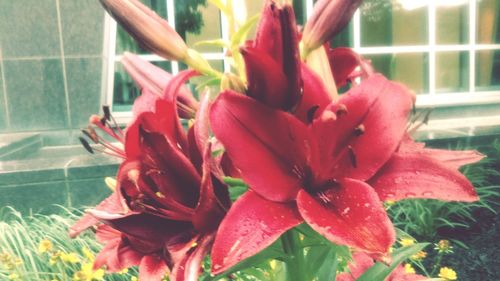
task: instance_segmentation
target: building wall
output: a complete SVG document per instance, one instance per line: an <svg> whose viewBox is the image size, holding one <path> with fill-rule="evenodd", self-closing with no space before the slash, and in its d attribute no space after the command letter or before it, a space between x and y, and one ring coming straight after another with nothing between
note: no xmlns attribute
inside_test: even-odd
<svg viewBox="0 0 500 281"><path fill-rule="evenodd" d="M104 11L97 0L0 0L0 133L6 133L26 131L46 131L65 130L85 126L91 113L97 113L100 107L103 52Z"/></svg>

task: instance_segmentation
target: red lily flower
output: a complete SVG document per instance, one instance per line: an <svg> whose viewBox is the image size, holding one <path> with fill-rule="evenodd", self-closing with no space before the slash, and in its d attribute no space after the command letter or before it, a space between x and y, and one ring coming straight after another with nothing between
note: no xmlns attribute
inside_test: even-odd
<svg viewBox="0 0 500 281"><path fill-rule="evenodd" d="M256 38L241 49L245 62L248 81L248 88L247 95L275 108L287 110L294 108L300 99L301 94L300 89L301 85L300 60L298 48L298 35L293 8L288 3L281 6L273 0L268 0L265 5L257 30Z"/></svg>
<svg viewBox="0 0 500 281"><path fill-rule="evenodd" d="M382 205L381 199L399 200L410 197L431 198L446 200L472 201L478 199L470 182L451 165L441 163L444 157L435 158L420 154L416 148L408 149L402 141L406 135L407 118L414 101L414 96L407 88L387 80L379 74L374 74L336 101L309 115L311 123L306 124L288 113L273 109L248 97L228 91L221 94L212 106L210 118L213 131L251 189L236 202L221 224L212 251L213 273L219 273L268 246L287 230L305 221L316 231L335 243L350 246L379 258L384 257L395 240L394 229ZM402 178L404 184L388 182ZM469 158L460 164L478 160ZM447 156L459 156L457 152Z"/></svg>
<svg viewBox="0 0 500 281"><path fill-rule="evenodd" d="M165 88L172 78L172 74L171 74L134 54L125 52L122 59L122 63L124 67L141 91L141 96L137 97L138 101L134 103L132 110L135 116L137 116L144 111L153 111L157 99L167 98L163 96ZM178 113L181 118L193 118L198 108L198 103L191 92L186 87L182 86L177 96L177 103Z"/></svg>
<svg viewBox="0 0 500 281"><path fill-rule="evenodd" d="M154 110L142 112L127 129L125 139L125 160L120 167L117 177L118 181L116 192L89 213L108 227L100 227L98 233L106 245L96 260L95 267L106 265L109 270L114 272L132 265L139 265L141 280L160 280L170 268L172 280L197 280L201 261L210 248L216 230L230 204L226 187L219 178L221 172L217 169L211 156L211 146L208 140L208 95L203 99L194 125L186 135L177 116L176 100L179 89L187 79L196 74L194 71L184 71L172 79L165 89L165 99L156 100ZM97 222L93 219L85 217L72 227L74 235Z"/></svg>
<svg viewBox="0 0 500 281"><path fill-rule="evenodd" d="M361 252L353 253L353 260L348 266L350 273L341 273L336 277L336 281L354 281L362 275L368 269L375 264L374 260L370 256L366 254ZM387 277L386 281L421 281L430 280L427 277L413 273L407 273L405 270L403 265L399 265L401 266L396 267L392 273Z"/></svg>

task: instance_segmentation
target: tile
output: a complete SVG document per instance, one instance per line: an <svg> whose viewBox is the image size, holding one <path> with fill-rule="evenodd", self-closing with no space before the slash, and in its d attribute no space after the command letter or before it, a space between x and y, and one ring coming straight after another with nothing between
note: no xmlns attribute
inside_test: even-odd
<svg viewBox="0 0 500 281"><path fill-rule="evenodd" d="M22 154L27 150L31 150L31 148L35 148L35 150L41 147L42 143L42 139L40 134L36 133L19 133L17 134L0 134L0 160L12 159L13 155L18 155Z"/></svg>
<svg viewBox="0 0 500 281"><path fill-rule="evenodd" d="M1 196L0 197L0 207L11 206L17 210L24 214L37 213L50 214L58 211L58 207L54 206L56 204L66 206L68 202L68 196L65 181L58 181L56 182L46 182L14 186L0 187Z"/></svg>
<svg viewBox="0 0 500 281"><path fill-rule="evenodd" d="M11 125L12 129L16 131L42 130L51 129L66 128L68 125L61 60L57 59L38 59L36 60L13 60L4 62L6 86L7 90L9 105Z"/></svg>
<svg viewBox="0 0 500 281"><path fill-rule="evenodd" d="M60 48L57 19L56 0L17 0L13 1L0 1L0 26L1 42L4 58L55 56L60 56Z"/></svg>
<svg viewBox="0 0 500 281"><path fill-rule="evenodd" d="M79 58L77 59L66 59L66 68L70 105L71 119L73 128L82 128L87 126L89 118L92 114L99 114L100 110L102 69L102 59L98 58Z"/></svg>
<svg viewBox="0 0 500 281"><path fill-rule="evenodd" d="M98 55L102 55L104 32L104 10L97 0L84 0L72 1L64 0L59 2L61 14L62 33L63 37L65 56Z"/></svg>
<svg viewBox="0 0 500 281"><path fill-rule="evenodd" d="M0 132L6 131L8 128L7 113L5 101L4 84L3 86L2 72L3 70L0 63ZM0 49L0 60L2 59L1 56L1 46Z"/></svg>
<svg viewBox="0 0 500 281"><path fill-rule="evenodd" d="M94 179L80 180L69 181L69 195L71 207L79 208L83 207L94 206L100 202L105 198L111 194L110 190L106 185L103 178Z"/></svg>
<svg viewBox="0 0 500 281"><path fill-rule="evenodd" d="M65 176L64 169L64 165L67 163L63 160L49 159L30 159L27 160L0 161L0 186L15 185L21 185L31 183L64 180Z"/></svg>
<svg viewBox="0 0 500 281"><path fill-rule="evenodd" d="M69 164L67 170L67 175L68 179L72 180L77 179L100 178L108 177L109 176L114 177L117 172L119 163L122 161L118 158L100 154L95 154L91 155L89 154L73 159Z"/></svg>

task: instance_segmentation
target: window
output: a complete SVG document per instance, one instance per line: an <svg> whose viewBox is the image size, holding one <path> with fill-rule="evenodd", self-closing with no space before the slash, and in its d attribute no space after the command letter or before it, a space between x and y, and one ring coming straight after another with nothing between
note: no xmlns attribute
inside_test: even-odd
<svg viewBox="0 0 500 281"><path fill-rule="evenodd" d="M467 118L485 123L484 117L488 117L488 121L500 123L500 112L497 108L500 103L500 25L499 18L500 0L413 1L409 0L365 0L363 5L356 13L349 26L331 43L335 46L349 46L372 61L375 68L391 79L405 83L418 94L417 108L435 107L432 117L433 122L447 127L464 124L464 122L457 123L457 118ZM170 22L192 47L196 41L228 37L226 23L223 16L216 8L202 0L181 1L177 0L149 0L142 1ZM123 51L132 51L174 73L184 67L176 62L168 62L157 56L146 53L129 38L112 20L108 20L109 40L108 50L109 60L107 74L107 102L113 105L113 110L117 116L125 117L130 115L129 111L134 98L138 95L131 80L123 70L119 62ZM222 71L229 70L229 64L223 60L224 49L197 45L198 50L211 62L214 67ZM303 23L306 16L312 12L313 0L299 0L294 2L298 24ZM260 12L263 1L232 0L246 2L248 17ZM203 32L198 33L200 25L204 25Z"/></svg>

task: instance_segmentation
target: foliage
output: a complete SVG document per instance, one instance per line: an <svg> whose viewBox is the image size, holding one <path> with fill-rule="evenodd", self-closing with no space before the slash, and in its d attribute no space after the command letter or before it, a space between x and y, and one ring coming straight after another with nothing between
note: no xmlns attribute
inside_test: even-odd
<svg viewBox="0 0 500 281"><path fill-rule="evenodd" d="M0 210L0 280L80 280L85 281L102 280L103 270L91 271L91 265L96 254L102 247L95 239L93 233L88 232L72 240L68 235L68 228L81 215L80 211L61 208L61 215L36 215L32 217L23 217L20 213L9 207L6 207ZM105 280L113 281L130 280L137 275L135 269L131 269L126 272L115 274L106 275Z"/></svg>

